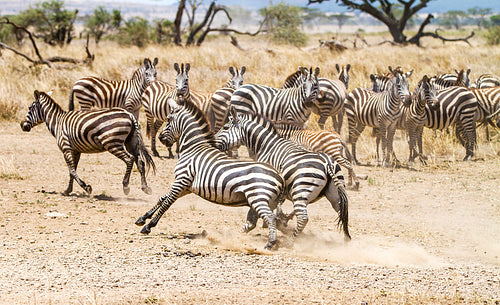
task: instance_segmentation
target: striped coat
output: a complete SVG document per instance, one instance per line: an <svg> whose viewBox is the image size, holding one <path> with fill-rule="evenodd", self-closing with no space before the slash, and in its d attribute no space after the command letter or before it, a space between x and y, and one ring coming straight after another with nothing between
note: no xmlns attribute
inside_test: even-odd
<svg viewBox="0 0 500 305"><path fill-rule="evenodd" d="M25 119L21 124L23 131L30 131L33 126L45 122L50 132L54 136L68 166L70 178L69 183L64 195L68 195L73 191L73 179L90 195L92 191L92 187L79 178L76 172L81 153L95 153L107 151L126 163L126 171L123 181L123 190L125 194L129 193L129 180L134 160L141 175L142 190L151 195L151 190L147 184L145 176L146 166L155 168L154 163L143 143L139 124L133 115L125 110L119 108L82 111L72 111L66 112L46 93L34 91L35 101L31 104Z"/></svg>
<svg viewBox="0 0 500 305"><path fill-rule="evenodd" d="M213 134L204 114L192 102L181 98L182 106L170 105L174 110L169 116L167 123L160 137L162 141L169 145L178 140L179 152L179 159L175 168L175 179L168 194L162 196L154 207L136 221L136 225L144 225L140 233L148 234L155 227L162 216L177 199L191 192L211 202L231 206L250 206L249 219L244 228L247 232L255 227L254 220L255 215L264 219L269 227L269 238L265 249L270 249L276 242L276 218L271 210L276 208L284 190L284 178L270 166L263 163L239 161L228 157L214 146L215 140ZM146 220L153 217L157 213L149 223L145 225Z"/></svg>

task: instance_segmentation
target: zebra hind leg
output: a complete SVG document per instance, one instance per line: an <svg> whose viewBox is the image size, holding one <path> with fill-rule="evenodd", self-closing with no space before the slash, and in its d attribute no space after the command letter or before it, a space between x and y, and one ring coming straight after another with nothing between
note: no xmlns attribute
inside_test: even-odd
<svg viewBox="0 0 500 305"><path fill-rule="evenodd" d="M247 214L247 219L245 224L243 228L243 232L246 233L247 233L254 229L256 226L259 216L257 212L252 208L250 208Z"/></svg>
<svg viewBox="0 0 500 305"><path fill-rule="evenodd" d="M92 187L79 178L76 172L77 166L80 159L80 152L66 151L63 153L64 157L69 169L69 174L70 178L67 189L62 193L64 196L68 196L72 192L73 188L73 181L76 180L79 185L86 191L89 196L92 192Z"/></svg>
<svg viewBox="0 0 500 305"><path fill-rule="evenodd" d="M269 250L273 248L277 244L277 240L276 217L269 207L269 204L264 204L261 202L249 202L250 206L251 206L251 210L255 211L251 213L255 213L267 223L269 228L269 235L268 242L264 248L264 249Z"/></svg>

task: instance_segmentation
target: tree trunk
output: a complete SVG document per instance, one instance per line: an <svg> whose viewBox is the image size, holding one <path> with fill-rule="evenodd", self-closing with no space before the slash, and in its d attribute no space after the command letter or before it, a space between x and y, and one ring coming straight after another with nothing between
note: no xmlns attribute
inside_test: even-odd
<svg viewBox="0 0 500 305"><path fill-rule="evenodd" d="M176 16L174 23L175 28L174 39L174 43L179 46L183 45L182 44L181 35L181 27L182 17L185 5L185 0L180 0Z"/></svg>

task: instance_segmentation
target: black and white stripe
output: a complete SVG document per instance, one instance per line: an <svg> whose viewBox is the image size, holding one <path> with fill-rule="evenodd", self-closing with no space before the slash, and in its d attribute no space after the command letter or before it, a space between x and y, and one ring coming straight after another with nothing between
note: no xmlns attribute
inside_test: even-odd
<svg viewBox="0 0 500 305"><path fill-rule="evenodd" d="M472 86L479 89L484 88L495 87L500 86L500 77L497 76L492 74L481 74Z"/></svg>
<svg viewBox="0 0 500 305"><path fill-rule="evenodd" d="M285 89L278 89L262 85L252 84L244 85L234 92L231 98L231 105L235 107L238 112L251 112L261 114L272 121L284 121L284 120L302 123L306 122L311 113L311 109L319 92L318 81L319 67L313 73L312 68L308 71L302 68L303 83L299 86Z"/></svg>
<svg viewBox="0 0 500 305"><path fill-rule="evenodd" d="M287 198L292 200L294 208L292 215L297 215L297 226L294 232L294 236L302 232L308 221L307 205L325 196L339 215L339 225L343 228L345 239L350 239L348 228L348 201L345 189L344 179L340 167L333 158L323 153L310 152L302 148L292 141L282 138L276 133L270 121L264 126L258 123L266 119L262 116L249 113L242 114L238 113L231 107L231 116L228 123L216 134L219 149L224 151L244 144L255 156L257 160L271 165L284 175L287 191Z"/></svg>
<svg viewBox="0 0 500 305"><path fill-rule="evenodd" d="M72 192L74 179L89 195L92 191L92 187L79 178L76 172L81 153L95 153L107 151L126 163L126 171L123 181L123 190L125 194L129 193L129 180L134 160L141 175L142 190L150 195L151 190L147 184L145 176L146 166L155 168L154 162L145 147L142 138L139 124L135 118L130 112L119 108L82 111L73 111L65 112L47 93L35 91L33 95L35 99L29 107L25 120L21 122L21 126L24 131L29 131L33 127L45 121L50 133L54 136L68 166L70 178L68 186L63 194L68 195Z"/></svg>
<svg viewBox="0 0 500 305"><path fill-rule="evenodd" d="M205 115L190 101L181 99L182 106L171 105L173 110L161 135L162 143L171 144L178 140L179 152L179 159L175 168L175 179L168 194L162 196L154 207L136 221L136 225L144 225L147 219L151 218L156 214L152 220L142 228L141 233L148 234L171 205L180 197L191 192L205 199L215 203L231 206L250 206L249 219L244 228L246 232L254 228L254 215L263 218L269 227L269 239L265 249L271 248L276 242L276 218L272 211L277 205L284 190L284 178L270 166L263 163L239 161L228 157L214 146L215 139Z"/></svg>
<svg viewBox="0 0 500 305"><path fill-rule="evenodd" d="M374 127L377 133L377 138L381 138L383 154L383 166L387 166L390 159L393 155L392 143L395 130L395 125L401 114L401 103L410 99L409 86L406 74L401 73L399 69L390 69L394 76L390 78L388 90L377 93L371 90L362 88L356 88L348 95L345 106L349 129L349 141L352 146L352 152L355 163L358 163L356 152L356 142L362 132L366 126ZM379 160L378 149L377 150L377 160Z"/></svg>
<svg viewBox="0 0 500 305"><path fill-rule="evenodd" d="M156 80L157 71L156 66L158 62L158 57L152 62L146 57L143 63L134 73L130 80L116 81L105 80L97 77L86 77L75 82L70 95L69 110L74 110L74 98L78 99L81 110L87 110L93 107L100 108L109 108L118 107L123 108L133 113L136 118L138 118L141 105L141 96L146 87L152 82Z"/></svg>
<svg viewBox="0 0 500 305"><path fill-rule="evenodd" d="M442 74L431 78L431 84L438 90L444 89L453 86L461 86L466 88L470 87L470 76L471 69L466 70L462 69L459 71L455 69L456 74Z"/></svg>

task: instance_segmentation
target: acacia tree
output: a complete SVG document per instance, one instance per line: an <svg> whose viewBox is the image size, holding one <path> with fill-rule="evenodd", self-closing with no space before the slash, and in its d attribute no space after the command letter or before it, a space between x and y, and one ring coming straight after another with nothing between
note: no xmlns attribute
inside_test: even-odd
<svg viewBox="0 0 500 305"><path fill-rule="evenodd" d="M467 40L474 35L474 31L466 38L449 39L441 36L437 32L424 32L424 28L429 24L434 16L430 13L421 24L419 30L413 37L409 38L403 33L411 17L415 15L417 12L426 7L431 0L397 0L397 3L393 3L389 0L335 0L336 2L353 10L358 10L368 14L385 24L388 28L392 36L395 43L402 44L415 44L420 46L420 38L426 36L438 38L444 41L464 41L469 44ZM321 3L328 0L308 0L308 4L317 3ZM401 10L402 5L402 13L397 11Z"/></svg>

